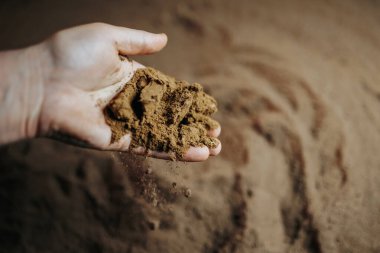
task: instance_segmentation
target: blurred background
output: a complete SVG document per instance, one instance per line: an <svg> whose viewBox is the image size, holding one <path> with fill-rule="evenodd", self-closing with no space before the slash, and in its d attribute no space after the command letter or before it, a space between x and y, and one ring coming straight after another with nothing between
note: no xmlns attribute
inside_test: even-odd
<svg viewBox="0 0 380 253"><path fill-rule="evenodd" d="M66 1L30 0L1 0L0 5L0 49L5 50L27 46L41 41L60 29L91 22L102 22L155 32L166 32L170 41L163 51L152 56L136 57L139 61L178 78L202 83L218 100L219 110L216 117L221 121L223 150L220 156L195 164L147 159L126 154L88 150L45 139L28 140L0 147L0 252L285 252L380 252L380 156L380 0L348 0L230 1L226 0L162 1L88 0Z"/></svg>

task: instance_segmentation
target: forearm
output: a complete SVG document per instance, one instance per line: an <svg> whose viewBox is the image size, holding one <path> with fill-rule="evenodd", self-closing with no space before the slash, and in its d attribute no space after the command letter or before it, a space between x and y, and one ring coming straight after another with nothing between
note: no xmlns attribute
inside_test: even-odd
<svg viewBox="0 0 380 253"><path fill-rule="evenodd" d="M38 128L38 119L43 98L43 78L39 55L41 50L39 46L33 46L24 49L0 52L0 145L26 138L33 137L36 135Z"/></svg>

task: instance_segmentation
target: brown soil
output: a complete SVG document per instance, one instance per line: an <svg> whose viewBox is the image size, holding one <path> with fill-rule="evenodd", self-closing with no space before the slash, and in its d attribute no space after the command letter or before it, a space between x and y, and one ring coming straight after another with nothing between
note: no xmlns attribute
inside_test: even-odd
<svg viewBox="0 0 380 253"><path fill-rule="evenodd" d="M132 137L130 148L143 147L150 150L163 152L167 152L173 155L173 159L180 158L190 146L196 147L205 145L210 148L215 148L219 142L214 138L208 136L208 131L219 126L217 122L209 117L217 111L217 104L215 99L205 93L202 86L198 83L190 84L184 81L177 81L173 78L164 74L153 68L143 68L137 70L134 75L121 92L110 102L105 111L106 121L111 127L112 131L112 142L116 141L125 135L131 133Z"/></svg>
<svg viewBox="0 0 380 253"><path fill-rule="evenodd" d="M44 139L27 141L0 148L0 253L88 252L119 253L177 252L312 253L380 252L380 168L380 45L380 2L373 0L339 0L329 1L279 0L137 1L115 1L93 0L89 9L89 1L0 1L0 26L2 33L0 44L3 49L29 45L64 27L95 21L102 21L129 27L168 34L169 42L166 48L158 54L133 58L144 64L193 82L198 81L218 102L218 112L214 116L222 126L221 141L224 147L219 156L201 163L184 163L132 156L128 153L122 154L87 150ZM185 189L191 189L191 197L186 198Z"/></svg>

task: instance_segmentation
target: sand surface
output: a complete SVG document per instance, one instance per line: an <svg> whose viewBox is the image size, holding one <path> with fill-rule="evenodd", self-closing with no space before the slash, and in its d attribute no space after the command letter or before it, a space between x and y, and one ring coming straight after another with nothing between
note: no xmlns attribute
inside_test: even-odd
<svg viewBox="0 0 380 253"><path fill-rule="evenodd" d="M153 56L137 58L143 62L181 79L200 82L218 99L220 111L216 114L222 125L223 150L220 156L203 163L189 164L143 159L124 154L91 151L43 139L18 143L0 148L0 252L269 252L273 253L294 252L380 252L380 29L380 1L228 1L109 1L19 1L1 1L0 8L1 49L23 46L38 41L60 28L95 21L100 21L169 34L169 44L163 52Z"/></svg>

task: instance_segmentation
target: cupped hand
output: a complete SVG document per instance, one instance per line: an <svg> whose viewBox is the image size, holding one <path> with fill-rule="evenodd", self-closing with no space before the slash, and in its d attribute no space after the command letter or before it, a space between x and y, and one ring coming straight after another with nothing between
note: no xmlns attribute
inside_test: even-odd
<svg viewBox="0 0 380 253"><path fill-rule="evenodd" d="M128 151L131 140L130 134L125 136L115 143L111 143L111 129L105 122L103 111L108 102L119 92L132 76L135 70L144 66L134 61L122 61L119 55L139 55L150 54L161 50L167 44L167 38L165 34L154 34L143 31L99 23L81 26L61 31L37 46L40 54L44 56L42 66L44 79L43 92L38 128L39 134L45 136L49 136L70 142L74 144L91 147L103 150L109 150ZM191 147L182 158L187 161L201 161L206 159L211 155L217 155L221 149L221 143L216 149L210 149L206 147ZM135 153L163 159L170 159L170 154L137 148L130 151ZM217 137L221 128L210 130L210 136Z"/></svg>

